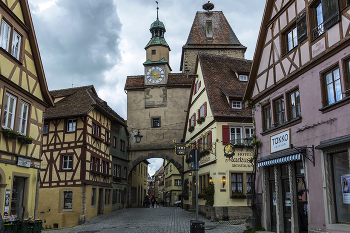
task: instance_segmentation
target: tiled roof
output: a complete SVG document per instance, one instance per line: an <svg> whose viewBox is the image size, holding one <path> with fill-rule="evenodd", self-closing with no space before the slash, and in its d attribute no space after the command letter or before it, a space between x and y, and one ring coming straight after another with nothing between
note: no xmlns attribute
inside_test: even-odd
<svg viewBox="0 0 350 233"><path fill-rule="evenodd" d="M199 47L208 48L247 48L241 44L238 39L224 15L222 11L211 11L209 12L197 12L189 35L186 43L182 48L201 48ZM213 21L212 22L213 38L210 40L207 39L206 34L206 22L209 20Z"/></svg>
<svg viewBox="0 0 350 233"><path fill-rule="evenodd" d="M240 109L242 110L232 109L227 100L227 97L242 98L247 85L246 81L241 83L233 70L239 73L245 73L250 70L252 61L244 59L235 58L224 56L199 53L198 57L201 67L206 90L209 100L209 104L214 116L219 117L226 117L230 116L243 117L247 117L251 116L251 109Z"/></svg>
<svg viewBox="0 0 350 233"><path fill-rule="evenodd" d="M191 86L193 80L192 76L188 77L188 75L184 73L169 73L168 75L167 86L179 86L177 87L186 86ZM141 75L137 76L128 76L125 85L125 90L139 89L143 89L145 88L144 79L145 81L144 75Z"/></svg>
<svg viewBox="0 0 350 233"><path fill-rule="evenodd" d="M73 88L50 91L51 96L55 99L59 98L64 97L64 98L55 103L55 107L49 107L45 112L44 117L45 119L60 118L78 116L85 115L89 113L93 108L97 108L101 111L105 113L110 119L117 121L122 125L126 126L126 121L121 117L112 109L108 106L107 102L99 98L92 84L91 86L86 86Z"/></svg>

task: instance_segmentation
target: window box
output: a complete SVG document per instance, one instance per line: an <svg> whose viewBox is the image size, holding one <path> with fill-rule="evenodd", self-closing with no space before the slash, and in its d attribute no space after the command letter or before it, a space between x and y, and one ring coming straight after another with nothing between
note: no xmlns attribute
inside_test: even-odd
<svg viewBox="0 0 350 233"><path fill-rule="evenodd" d="M234 194L229 198L234 199L245 199L246 197L246 195L242 193L236 193Z"/></svg>
<svg viewBox="0 0 350 233"><path fill-rule="evenodd" d="M188 129L189 132L193 132L194 130L194 126L190 126Z"/></svg>
<svg viewBox="0 0 350 233"><path fill-rule="evenodd" d="M199 119L197 119L197 123L200 124L204 122L205 121L205 117L199 117Z"/></svg>
<svg viewBox="0 0 350 233"><path fill-rule="evenodd" d="M2 132L5 138L6 137L12 139L17 139L17 138L19 135L19 133L13 130L9 129L4 129L3 127Z"/></svg>
<svg viewBox="0 0 350 233"><path fill-rule="evenodd" d="M191 163L190 158L188 158L184 161L186 161L186 163L190 163L190 161Z"/></svg>
<svg viewBox="0 0 350 233"><path fill-rule="evenodd" d="M19 142L26 144L31 144L34 139L33 138L28 136L23 136L21 135L17 138Z"/></svg>
<svg viewBox="0 0 350 233"><path fill-rule="evenodd" d="M233 145L235 146L233 147L238 148L243 148L246 146L242 143L237 143Z"/></svg>
<svg viewBox="0 0 350 233"><path fill-rule="evenodd" d="M200 152L200 157L205 156L210 154L210 151L208 150L203 150L201 151Z"/></svg>
<svg viewBox="0 0 350 233"><path fill-rule="evenodd" d="M204 198L204 194L198 194L198 198Z"/></svg>

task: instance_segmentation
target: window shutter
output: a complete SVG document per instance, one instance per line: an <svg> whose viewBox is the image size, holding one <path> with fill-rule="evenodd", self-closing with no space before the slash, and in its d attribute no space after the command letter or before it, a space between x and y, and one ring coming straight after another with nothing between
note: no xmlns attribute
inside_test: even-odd
<svg viewBox="0 0 350 233"><path fill-rule="evenodd" d="M193 94L196 94L196 87L197 83L194 84L194 89Z"/></svg>
<svg viewBox="0 0 350 233"><path fill-rule="evenodd" d="M330 28L340 20L339 13L339 11L338 0L321 0L322 5L322 9L324 26L324 30L326 30Z"/></svg>
<svg viewBox="0 0 350 233"><path fill-rule="evenodd" d="M229 126L227 125L223 125L222 128L222 139L223 145L229 144L228 143L230 140L229 130Z"/></svg>
<svg viewBox="0 0 350 233"><path fill-rule="evenodd" d="M198 138L197 143L197 150L199 151L200 140Z"/></svg>
<svg viewBox="0 0 350 233"><path fill-rule="evenodd" d="M303 12L303 13L299 15L296 21L297 27L298 44L299 44L304 40L307 38L307 26L306 15L306 11Z"/></svg>
<svg viewBox="0 0 350 233"><path fill-rule="evenodd" d="M189 123L188 127L191 127L191 119L189 119Z"/></svg>
<svg viewBox="0 0 350 233"><path fill-rule="evenodd" d="M202 87L201 86L201 80L199 83L199 87L198 88Z"/></svg>
<svg viewBox="0 0 350 233"><path fill-rule="evenodd" d="M200 109L198 109L198 117L199 119L201 115L200 114Z"/></svg>
<svg viewBox="0 0 350 233"><path fill-rule="evenodd" d="M207 116L207 102L205 102L204 105L204 116Z"/></svg>
<svg viewBox="0 0 350 233"><path fill-rule="evenodd" d="M212 131L209 131L209 148L211 151L212 147Z"/></svg>
<svg viewBox="0 0 350 233"><path fill-rule="evenodd" d="M194 127L196 124L196 113L194 113Z"/></svg>

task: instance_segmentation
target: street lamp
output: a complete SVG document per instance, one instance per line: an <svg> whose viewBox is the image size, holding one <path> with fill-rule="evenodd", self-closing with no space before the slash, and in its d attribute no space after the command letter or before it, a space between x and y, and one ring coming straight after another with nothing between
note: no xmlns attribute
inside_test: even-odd
<svg viewBox="0 0 350 233"><path fill-rule="evenodd" d="M223 176L222 177L223 189L226 183L226 178L227 177Z"/></svg>
<svg viewBox="0 0 350 233"><path fill-rule="evenodd" d="M144 135L141 135L139 130L138 128L138 133L134 136L135 138L137 143L140 143L141 139L143 136Z"/></svg>

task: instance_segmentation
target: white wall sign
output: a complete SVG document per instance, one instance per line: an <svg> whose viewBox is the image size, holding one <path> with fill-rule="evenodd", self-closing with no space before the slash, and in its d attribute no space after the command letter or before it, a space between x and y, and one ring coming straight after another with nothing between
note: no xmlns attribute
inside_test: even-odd
<svg viewBox="0 0 350 233"><path fill-rule="evenodd" d="M31 163L31 160L29 159L24 158L20 157L18 157L18 162L17 164L18 166L27 167L29 168Z"/></svg>
<svg viewBox="0 0 350 233"><path fill-rule="evenodd" d="M274 153L282 150L289 149L290 147L291 142L290 139L290 129L283 131L272 136L270 136L270 153Z"/></svg>

